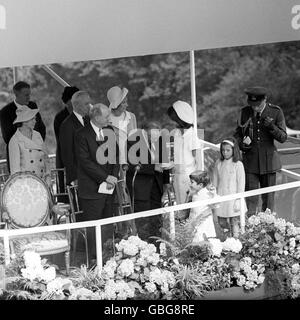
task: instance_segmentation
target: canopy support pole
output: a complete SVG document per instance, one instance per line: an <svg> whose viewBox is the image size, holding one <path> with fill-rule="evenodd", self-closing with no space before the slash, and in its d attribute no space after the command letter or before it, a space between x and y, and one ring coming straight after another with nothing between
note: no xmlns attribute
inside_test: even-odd
<svg viewBox="0 0 300 320"><path fill-rule="evenodd" d="M60 84L64 87L70 86L69 84L56 73L48 66L46 65L42 65L41 68L42 68L51 76Z"/></svg>
<svg viewBox="0 0 300 320"><path fill-rule="evenodd" d="M15 85L18 80L18 72L17 67L13 67L12 69L13 73L13 82Z"/></svg>
<svg viewBox="0 0 300 320"><path fill-rule="evenodd" d="M198 136L197 114L196 91L196 86L195 67L194 54L194 50L192 50L188 53L190 53L190 69L191 89L191 102L194 113L193 123L194 127L194 133L196 138L200 138ZM203 148L198 150L197 151L197 157L198 161L196 161L200 164L201 170L204 170L204 155ZM205 137L201 137L202 139Z"/></svg>
<svg viewBox="0 0 300 320"><path fill-rule="evenodd" d="M196 95L196 88L195 71L194 52L194 50L191 50L190 53L190 69L191 87L191 97L192 107L194 111L194 118L193 120L195 133L197 134L197 114Z"/></svg>

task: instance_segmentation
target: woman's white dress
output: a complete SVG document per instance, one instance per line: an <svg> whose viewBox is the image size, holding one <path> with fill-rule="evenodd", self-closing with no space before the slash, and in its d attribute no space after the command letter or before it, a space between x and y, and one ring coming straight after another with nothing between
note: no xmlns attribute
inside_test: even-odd
<svg viewBox="0 0 300 320"><path fill-rule="evenodd" d="M187 193L189 189L190 181L189 176L193 171L197 170L197 165L196 160L192 153L193 150L198 150L202 148L202 144L199 139L195 135L193 127L188 128L190 129L185 130L183 134L178 129L174 136L174 163L175 165L173 170L174 176L174 188L176 199L176 204L181 204L186 202Z"/></svg>

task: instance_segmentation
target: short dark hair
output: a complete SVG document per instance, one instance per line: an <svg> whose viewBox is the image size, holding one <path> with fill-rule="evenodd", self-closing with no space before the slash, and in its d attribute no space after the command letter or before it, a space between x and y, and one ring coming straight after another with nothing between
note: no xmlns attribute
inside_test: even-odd
<svg viewBox="0 0 300 320"><path fill-rule="evenodd" d="M197 183L198 185L201 184L205 187L211 183L211 180L209 174L205 171L197 170L193 172L189 175L189 178Z"/></svg>
<svg viewBox="0 0 300 320"><path fill-rule="evenodd" d="M14 84L13 89L14 93L16 90L17 92L22 90L24 88L30 88L30 85L27 83L23 81L18 81L18 82Z"/></svg>
<svg viewBox="0 0 300 320"><path fill-rule="evenodd" d="M67 102L71 100L72 97L75 92L79 91L79 88L78 88L74 86L68 86L66 87L65 87L61 97L63 102L66 104Z"/></svg>
<svg viewBox="0 0 300 320"><path fill-rule="evenodd" d="M233 151L232 161L235 162L239 161L241 160L241 156L239 147L237 141L234 137L230 137L223 140L220 145L220 160L222 161L225 159L222 153L222 147L225 145L229 145L232 147ZM230 142L225 142L228 141ZM233 147L232 145L233 143Z"/></svg>

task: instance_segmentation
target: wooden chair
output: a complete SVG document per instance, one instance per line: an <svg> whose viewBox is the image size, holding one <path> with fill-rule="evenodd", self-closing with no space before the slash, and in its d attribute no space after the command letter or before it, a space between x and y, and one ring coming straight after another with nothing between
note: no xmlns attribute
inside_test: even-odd
<svg viewBox="0 0 300 320"><path fill-rule="evenodd" d="M67 190L69 198L70 207L71 209L70 214L70 218L71 222L77 222L76 215L84 213L83 212L80 208L78 194L78 186L76 185L70 185L72 186L67 186ZM78 235L80 235L83 237L85 245L86 257L86 264L87 268L89 266L88 251L87 232L86 228L81 228L83 229L75 229L73 230L74 234L73 240L72 247L74 258L75 260Z"/></svg>
<svg viewBox="0 0 300 320"><path fill-rule="evenodd" d="M5 182L1 196L1 201L2 217L6 224L6 228L14 229L19 228L28 228L52 224L50 216L52 205L52 200L49 188L43 180L30 172L21 172L13 175ZM26 250L34 250L42 256L47 255L52 255L60 253L64 253L65 257L66 273L69 274L70 264L70 230L65 231L57 231L10 237L10 249L12 253L21 254Z"/></svg>

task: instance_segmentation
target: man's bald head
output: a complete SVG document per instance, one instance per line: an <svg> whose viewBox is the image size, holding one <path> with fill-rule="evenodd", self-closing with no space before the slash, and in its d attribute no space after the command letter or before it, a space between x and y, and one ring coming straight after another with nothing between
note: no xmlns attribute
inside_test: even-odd
<svg viewBox="0 0 300 320"><path fill-rule="evenodd" d="M90 109L89 114L90 119L97 127L101 128L107 126L110 122L110 116L111 112L109 108L105 105L101 103L98 103L92 106L94 107Z"/></svg>
<svg viewBox="0 0 300 320"><path fill-rule="evenodd" d="M91 99L87 91L78 91L74 93L71 99L72 107L73 105L73 110L83 116L87 115L90 109L91 103Z"/></svg>

